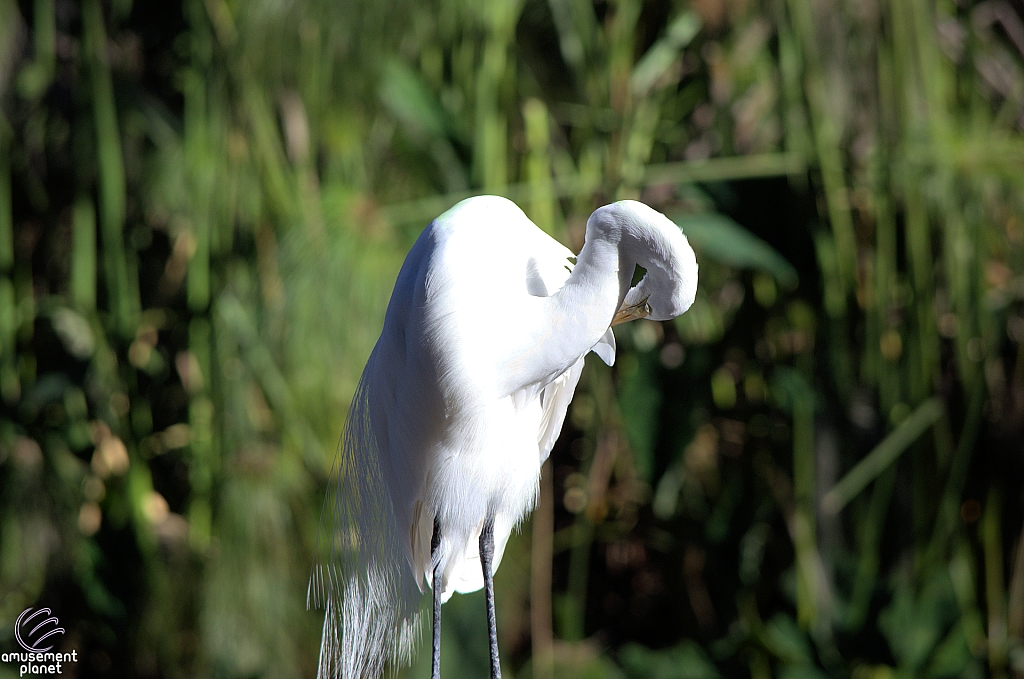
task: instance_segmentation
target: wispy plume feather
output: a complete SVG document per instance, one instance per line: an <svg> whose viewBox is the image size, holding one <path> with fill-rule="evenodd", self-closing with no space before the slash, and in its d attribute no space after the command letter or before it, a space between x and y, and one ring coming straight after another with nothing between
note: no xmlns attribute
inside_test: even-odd
<svg viewBox="0 0 1024 679"><path fill-rule="evenodd" d="M419 602L421 594L409 567L406 551L401 543L392 501L383 477L369 413L369 390L367 376L372 369L372 356L354 397L342 438L321 516L312 572L307 595L307 606L325 609L318 674L318 679L371 679L380 676L389 663L408 664L415 652L420 630Z"/></svg>

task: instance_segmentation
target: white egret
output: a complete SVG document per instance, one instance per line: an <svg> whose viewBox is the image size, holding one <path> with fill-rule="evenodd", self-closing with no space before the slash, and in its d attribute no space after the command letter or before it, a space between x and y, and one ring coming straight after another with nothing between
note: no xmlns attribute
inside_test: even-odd
<svg viewBox="0 0 1024 679"><path fill-rule="evenodd" d="M515 204L501 197L485 196L466 199L433 221L421 234L402 265L386 314L383 331L365 367L352 403L323 510L308 603L326 608L319 668L321 678L364 679L379 676L388 662L409 662L418 636L419 601L427 586L433 591L433 679L439 678L440 605L454 593L485 589L493 679L500 679L492 580L511 530L535 506L541 466L557 438L588 352L593 351L610 366L615 358L613 324L637 318L668 320L684 312L693 302L697 281L696 257L679 228L659 212L637 201L622 201L597 209L588 220L585 243L578 257L534 225ZM636 265L646 268L644 279L631 288Z"/></svg>

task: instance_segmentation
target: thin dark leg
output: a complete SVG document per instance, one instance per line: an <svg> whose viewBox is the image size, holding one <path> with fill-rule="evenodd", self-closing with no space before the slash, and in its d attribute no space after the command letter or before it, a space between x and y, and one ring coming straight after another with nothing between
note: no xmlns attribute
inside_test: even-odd
<svg viewBox="0 0 1024 679"><path fill-rule="evenodd" d="M489 517L485 522L480 535L480 557L482 565L490 649L490 655L491 679L501 679L497 638L492 571L492 565L494 549L493 517Z"/></svg>
<svg viewBox="0 0 1024 679"><path fill-rule="evenodd" d="M433 604L432 669L431 675L432 679L440 679L440 646L442 573L438 558L438 551L441 539L438 519L435 516L431 544L431 556L433 567L432 592Z"/></svg>

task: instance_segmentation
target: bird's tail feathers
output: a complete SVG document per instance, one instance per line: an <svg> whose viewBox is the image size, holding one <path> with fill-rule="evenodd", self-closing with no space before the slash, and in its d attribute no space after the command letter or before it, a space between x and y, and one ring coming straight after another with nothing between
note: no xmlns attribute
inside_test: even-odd
<svg viewBox="0 0 1024 679"><path fill-rule="evenodd" d="M420 636L419 604L421 593L408 566L406 550L401 543L393 505L384 481L369 416L367 387L363 378L358 386L340 444L334 471L322 511L307 598L307 606L326 609L317 679L377 679L388 664L409 664Z"/></svg>

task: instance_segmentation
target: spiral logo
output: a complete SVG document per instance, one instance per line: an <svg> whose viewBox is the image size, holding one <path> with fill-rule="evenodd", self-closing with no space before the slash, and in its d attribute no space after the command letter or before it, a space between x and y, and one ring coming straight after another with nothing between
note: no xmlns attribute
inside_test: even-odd
<svg viewBox="0 0 1024 679"><path fill-rule="evenodd" d="M52 649L54 645L40 647L46 640L57 635L62 635L66 632L60 625L58 618L52 615L50 609L42 608L35 610L28 608L21 613L15 624L15 633L16 639L22 648L30 652L41 653Z"/></svg>

